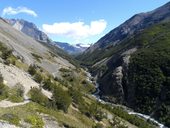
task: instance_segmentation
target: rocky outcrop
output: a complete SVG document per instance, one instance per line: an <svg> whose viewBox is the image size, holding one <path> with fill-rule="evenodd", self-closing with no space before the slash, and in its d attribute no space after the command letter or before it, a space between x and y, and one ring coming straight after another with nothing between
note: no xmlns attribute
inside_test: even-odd
<svg viewBox="0 0 170 128"><path fill-rule="evenodd" d="M118 67L114 70L112 75L113 79L114 90L116 90L115 94L117 95L115 95L118 101L119 102L123 102L124 96L124 92L122 84L123 74L123 68L124 67L120 66Z"/></svg>
<svg viewBox="0 0 170 128"><path fill-rule="evenodd" d="M130 58L133 53L138 49L136 47L127 50L120 55L117 59L113 57L112 59L116 61L110 62L110 68L109 70L108 68L108 72L110 69L111 72L106 73L101 76L99 75L101 80L100 83L101 87L101 92L103 96L102 97L109 101L116 103L124 103L125 101L128 90L126 89L128 89L127 85L128 81L126 80L128 68L128 64L130 63ZM107 66L108 64L109 62L107 62ZM100 72L98 73L100 74Z"/></svg>
<svg viewBox="0 0 170 128"><path fill-rule="evenodd" d="M19 19L6 19L6 21L10 24L16 29L22 32L38 41L46 42L46 43L50 41L49 37L43 32L38 29L36 25L31 22L25 21L27 20Z"/></svg>

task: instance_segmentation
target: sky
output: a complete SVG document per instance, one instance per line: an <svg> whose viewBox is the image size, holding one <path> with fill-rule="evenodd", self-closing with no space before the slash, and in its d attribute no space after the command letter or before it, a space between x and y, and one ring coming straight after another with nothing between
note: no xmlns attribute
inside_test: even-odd
<svg viewBox="0 0 170 128"><path fill-rule="evenodd" d="M91 44L96 42L103 36L113 29L121 24L134 15L138 13L150 11L169 2L169 0L1 0L0 9L0 16L4 18L24 19L28 21L32 22L37 25L38 28L43 31L54 41L67 42L71 44L81 43L84 44Z"/></svg>

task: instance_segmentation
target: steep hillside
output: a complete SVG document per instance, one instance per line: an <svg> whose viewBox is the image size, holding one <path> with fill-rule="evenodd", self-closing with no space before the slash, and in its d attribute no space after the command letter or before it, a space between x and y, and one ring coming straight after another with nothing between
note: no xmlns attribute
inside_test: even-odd
<svg viewBox="0 0 170 128"><path fill-rule="evenodd" d="M0 38L1 42L8 46L13 50L14 54L21 58L25 63L30 64L36 63L37 65L41 66L50 73L52 74L56 74L60 68L64 67L65 68L74 68L74 66L65 59L64 59L60 56L58 56L52 52L46 47L40 43L20 32L13 28L8 24L2 20L0 20ZM52 58L51 54L54 54Z"/></svg>
<svg viewBox="0 0 170 128"><path fill-rule="evenodd" d="M170 90L169 85L170 69L169 71L170 63L170 23L161 23L163 24L158 24L151 27L143 31L132 37L125 40L119 45L111 49L113 53L102 52L106 55L109 55L109 57L97 63L91 67L91 71L98 76L98 81L100 86L101 94L102 98L108 101L116 103L121 103L126 105L141 113L151 114L152 116L165 124L165 125L170 126L169 120L170 120L169 94Z"/></svg>
<svg viewBox="0 0 170 128"><path fill-rule="evenodd" d="M169 11L170 7L170 3L168 3L163 6L150 12L137 14L116 28L112 30L107 34L96 42L96 43L86 50L82 56L78 57L78 59L84 61L88 62L88 64L93 63L93 64L103 59L104 59L105 56L103 56L103 51L109 51L110 48L115 46L119 44L127 38L130 37L146 28L157 23L164 22L166 22L170 20L170 13ZM90 55L90 59L89 57Z"/></svg>
<svg viewBox="0 0 170 128"><path fill-rule="evenodd" d="M170 59L170 10L170 3L168 3L163 6L153 11L146 13L137 14L121 25L113 30L103 37L95 44L88 49L81 55L77 57L82 65L88 67L94 76L96 76L99 84L100 94L105 101L109 101L115 103L120 103L130 107L136 111L150 115L162 122L167 126L170 127L170 118L169 87L169 81L170 73L169 75Z"/></svg>

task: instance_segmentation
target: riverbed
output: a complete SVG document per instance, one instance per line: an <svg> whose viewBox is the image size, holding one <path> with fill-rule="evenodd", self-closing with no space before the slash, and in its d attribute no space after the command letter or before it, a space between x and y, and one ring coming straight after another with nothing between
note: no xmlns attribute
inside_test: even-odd
<svg viewBox="0 0 170 128"><path fill-rule="evenodd" d="M96 78L95 80L89 72L86 72L87 76L87 80L92 83L95 83L95 86L96 90L92 95L97 101L103 104L107 104L113 106L113 107L117 106L121 106L123 105L119 105L104 101L105 100L101 99L99 94L100 92L99 85L96 80ZM129 111L132 109L124 109L129 113L127 114L134 115L135 115L141 118L143 118L147 120L149 120L156 124L156 126L157 124L159 128L168 128L164 126L165 125L161 123L156 120L148 115L147 115L140 113L132 111ZM122 106L124 107L122 108L128 108L126 107ZM94 80L96 81L92 81L92 79Z"/></svg>

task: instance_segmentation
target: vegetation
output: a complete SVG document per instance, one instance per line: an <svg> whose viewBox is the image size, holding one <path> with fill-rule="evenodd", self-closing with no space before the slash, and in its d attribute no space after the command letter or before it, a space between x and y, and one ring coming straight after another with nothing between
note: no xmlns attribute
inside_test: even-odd
<svg viewBox="0 0 170 128"><path fill-rule="evenodd" d="M1 119L2 119L7 121L13 124L18 125L19 125L20 119L16 114L7 113L3 115L2 114Z"/></svg>
<svg viewBox="0 0 170 128"><path fill-rule="evenodd" d="M47 106L49 103L49 101L47 97L45 96L44 95L41 91L41 90L35 87L34 87L32 88L31 88L30 92L29 92L31 100L44 106Z"/></svg>
<svg viewBox="0 0 170 128"><path fill-rule="evenodd" d="M77 64L77 60L76 60L65 52L65 51L57 47L55 47L52 45L51 45L48 43L40 42L51 50L50 52L49 50L50 55L52 55L54 57L58 57L59 56L67 60L72 64L77 67L80 67L78 63Z"/></svg>
<svg viewBox="0 0 170 128"><path fill-rule="evenodd" d="M107 105L103 105L103 107L110 111L114 114L118 116L119 117L124 118L122 119L126 120L132 124L133 124L138 127L141 128L152 128L156 127L154 126L149 122L146 122L145 120L134 115L132 115L128 114L125 110L122 109L124 108L119 107L115 107L111 108L111 106Z"/></svg>
<svg viewBox="0 0 170 128"><path fill-rule="evenodd" d="M4 83L3 82L3 78L1 73L0 76L0 100L6 99L8 96L8 89Z"/></svg>
<svg viewBox="0 0 170 128"><path fill-rule="evenodd" d="M39 62L41 62L41 59L44 59L42 57L34 53L31 53L31 54L34 58L36 60Z"/></svg>
<svg viewBox="0 0 170 128"><path fill-rule="evenodd" d="M100 72L102 75L99 81L101 83L104 85L107 81L107 87L102 87L108 90L104 90L108 95L113 93L113 89L111 89L114 83L111 82L113 70L118 66L122 64L122 53L127 50L136 47L138 50L131 56L129 65L127 73L125 72L123 80L123 85L125 96L124 100L127 105L133 108L133 109L142 113L151 114L152 112L153 117L166 124L166 126L170 127L170 105L169 100L170 88L169 89L170 81L169 83L170 74L170 23L165 23L157 24L146 29L132 36L125 39L119 44L115 46L109 46L104 49L97 49L91 53L86 53L81 55L77 57L83 65L88 67L95 73ZM103 59L111 57L111 58L104 68L100 64L95 67L91 66ZM137 118L128 119L127 120L134 120Z"/></svg>
<svg viewBox="0 0 170 128"><path fill-rule="evenodd" d="M32 125L32 128L43 128L44 124L43 120L38 116L36 115L28 115L25 119L24 121Z"/></svg>
<svg viewBox="0 0 170 128"><path fill-rule="evenodd" d="M68 110L69 105L70 106L72 100L71 100L70 96L67 91L65 91L61 88L60 87L56 87L53 92L53 101L54 105L56 105L58 109L60 109L64 111L65 112L69 111Z"/></svg>
<svg viewBox="0 0 170 128"><path fill-rule="evenodd" d="M24 89L23 85L22 85L19 83L17 83L14 87L9 90L8 100L12 101L13 102L22 102L24 99L23 94L24 96Z"/></svg>
<svg viewBox="0 0 170 128"><path fill-rule="evenodd" d="M133 102L134 109L143 113L150 113L156 110L154 117L165 123L168 126L170 126L170 122L169 124L170 118L170 105L169 98L170 90L169 86L170 84L169 80L170 74L170 37L170 31L169 26L170 28L170 23L165 23L152 27L147 30L138 38L138 42L141 48L141 49L132 56L130 66L129 65L128 81L130 81L129 86L129 87L134 88L136 93L135 93L134 97ZM160 114L165 112L166 110L166 114ZM156 105L159 104L159 106Z"/></svg>
<svg viewBox="0 0 170 128"><path fill-rule="evenodd" d="M126 113L126 114L120 110L115 110L110 108L104 107L100 104L97 104L96 101L87 98L87 94L94 92L94 85L87 81L83 74L80 70L60 69L63 78L62 80L56 79L55 80L51 77L44 75L36 65L30 65L28 69L29 74L31 75L36 82L41 83L42 87L52 92L53 94L52 98L48 99L41 91L41 89L35 88L31 88L30 92L29 92L31 100L34 101L24 105L11 108L2 108L0 111L0 118L8 121L14 124L20 125L20 119L24 119L25 122L30 123L34 127L43 127L44 125L42 118L39 113L43 113L55 117L60 124L68 127L93 127L93 126L97 128L104 127L102 124L105 120L107 126L113 126L122 128L126 128L126 125L120 121L122 119L113 119L111 123L107 118L107 114L108 110L114 115L115 114L136 125L142 128L141 125L143 122L144 126L150 126L146 122L135 117L132 117ZM8 99L14 102L18 102L23 101L23 95L24 91L22 85L18 84L8 92L10 92ZM35 54L33 55L39 62L41 59L41 57ZM6 86L2 85L2 89ZM94 123L97 121L102 123ZM9 60L9 57L6 58Z"/></svg>
<svg viewBox="0 0 170 128"><path fill-rule="evenodd" d="M34 75L36 74L36 66L34 65L30 65L28 69L28 73L33 76Z"/></svg>

